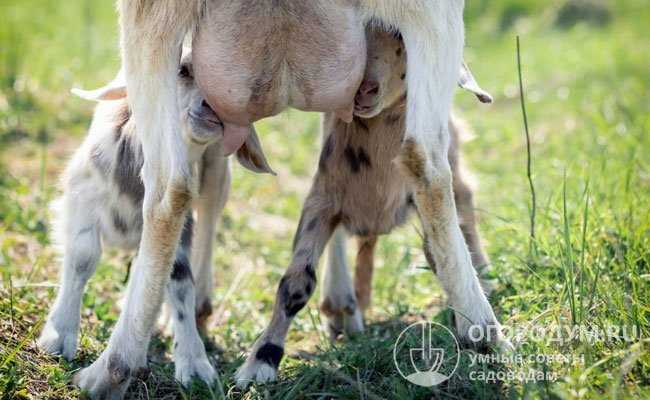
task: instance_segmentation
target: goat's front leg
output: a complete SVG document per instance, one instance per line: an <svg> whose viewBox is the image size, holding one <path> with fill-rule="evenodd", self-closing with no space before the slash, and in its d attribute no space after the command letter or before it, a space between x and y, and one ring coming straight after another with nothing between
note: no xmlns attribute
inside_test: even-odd
<svg viewBox="0 0 650 400"><path fill-rule="evenodd" d="M79 372L73 381L93 398L122 399L130 381L131 372L145 366L148 345L163 299L185 215L191 200L191 177L187 151L181 135L176 89L176 74L180 60L181 42L195 15L195 6L184 1L174 0L156 2L148 0L120 1L122 56L130 102L144 156L142 175L145 188L143 207L143 229L141 243L127 290L125 305L105 350L93 364Z"/></svg>
<svg viewBox="0 0 650 400"><path fill-rule="evenodd" d="M318 202L311 196L307 200L296 235L291 263L281 280L277 292L271 322L253 346L246 361L239 369L236 374L237 385L241 387L248 385L251 381L264 382L275 380L280 362L284 353L284 343L290 324L294 317L305 305L311 296L316 284L316 269L322 252L333 231L339 223L339 217L333 216L329 213L318 209Z"/></svg>
<svg viewBox="0 0 650 400"><path fill-rule="evenodd" d="M407 76L408 89L406 134L402 149L397 161L404 173L412 181L416 204L427 240L428 250L434 261L442 284L448 294L451 305L456 311L456 326L461 337L468 339L472 326L476 325L491 333L490 341L500 346L511 347L503 337L500 326L481 288L459 225L452 189L452 175L448 160L449 134L448 123L453 94L458 78L462 57L464 36L463 17L464 1L453 1L363 0L370 11L397 27L402 34L408 55Z"/></svg>

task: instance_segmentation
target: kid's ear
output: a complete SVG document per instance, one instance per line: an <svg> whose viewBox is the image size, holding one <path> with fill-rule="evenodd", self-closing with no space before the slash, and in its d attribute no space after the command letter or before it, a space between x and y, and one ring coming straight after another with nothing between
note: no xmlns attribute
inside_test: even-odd
<svg viewBox="0 0 650 400"><path fill-rule="evenodd" d="M461 66L459 82L458 83L460 87L472 93L477 97L480 102L485 103L492 103L493 99L491 95L480 87L476 81L471 71L464 61Z"/></svg>
<svg viewBox="0 0 650 400"><path fill-rule="evenodd" d="M127 97L126 83L122 71L120 71L114 80L105 86L94 90L84 90L75 88L71 89L71 93L83 99L91 101L106 101L123 99Z"/></svg>

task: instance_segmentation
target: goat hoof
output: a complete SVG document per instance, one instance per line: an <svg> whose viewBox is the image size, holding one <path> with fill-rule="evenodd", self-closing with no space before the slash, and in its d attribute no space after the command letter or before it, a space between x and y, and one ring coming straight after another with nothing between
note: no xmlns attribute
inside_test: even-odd
<svg viewBox="0 0 650 400"><path fill-rule="evenodd" d="M328 333L331 341L336 340L340 334L344 333L349 336L363 332L364 328L362 313L358 306L356 301L353 296L348 296L346 302L333 301L329 298L325 298L321 303L320 308L325 317L325 328Z"/></svg>
<svg viewBox="0 0 650 400"><path fill-rule="evenodd" d="M216 374L215 370L205 354L198 357L187 356L189 357L175 357L174 361L175 367L175 378L184 386L188 386L195 376L210 386L213 382L215 380Z"/></svg>
<svg viewBox="0 0 650 400"><path fill-rule="evenodd" d="M250 360L250 355L249 358L237 371L235 375L235 381L238 388L245 388L252 383L263 383L275 381L277 378L277 369L273 366L270 365L265 362L256 359Z"/></svg>
<svg viewBox="0 0 650 400"><path fill-rule="evenodd" d="M501 325L495 319L486 319L478 323L471 323L468 319L456 313L455 317L456 321L456 327L462 341L476 347L485 348L489 347L503 353L508 353L514 351L514 347L511 343L505 336L502 331Z"/></svg>
<svg viewBox="0 0 650 400"><path fill-rule="evenodd" d="M73 378L73 384L80 388L85 395L92 399L104 399L117 400L123 398L131 379L131 369L125 361L123 357L115 353L108 356L103 355L91 365L75 374Z"/></svg>
<svg viewBox="0 0 650 400"><path fill-rule="evenodd" d="M69 327L57 328L54 323L48 320L42 332L37 341L37 345L45 352L52 355L62 355L68 362L74 358L77 348L77 339L78 329L75 327Z"/></svg>

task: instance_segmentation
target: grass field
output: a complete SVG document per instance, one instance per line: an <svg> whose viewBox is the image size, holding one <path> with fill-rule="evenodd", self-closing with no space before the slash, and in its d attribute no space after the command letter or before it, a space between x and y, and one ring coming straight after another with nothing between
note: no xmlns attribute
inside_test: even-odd
<svg viewBox="0 0 650 400"><path fill-rule="evenodd" d="M466 57L480 83L495 96L495 105L478 105L468 94L458 93L456 108L476 133L463 144L464 158L475 176L480 229L500 286L490 299L502 323L513 328L559 326L563 333L580 326L602 331L617 327L610 337L591 340L520 340L516 351L522 360L471 364L473 351L462 350L459 369L447 383L429 390L412 385L400 377L393 364L392 347L400 331L411 321L432 320L452 327L441 286L425 266L415 220L380 241L372 307L367 334L330 345L321 329L316 295L292 325L278 383L255 386L244 392L235 388L232 375L269 318L276 286L290 259L291 240L319 151L318 116L292 110L256 124L277 177L253 175L234 165L232 194L217 239L215 309L209 344L220 379L210 388L198 382L186 390L174 382L167 337L156 337L150 350L151 373L134 379L128 398L401 398L650 398L650 74L649 3L645 0L602 1L606 9L563 7L564 1L520 0L468 1ZM83 299L79 356L71 363L39 353L33 343L55 294L59 265L51 244L48 204L59 192L56 179L87 129L93 105L68 95L71 86L96 87L109 80L118 68L116 20L112 2L87 0L53 2L1 0L0 9L0 171L0 398L72 398L79 392L68 384L72 373L94 360L104 347L117 318L129 254L107 251ZM532 175L537 194L535 241L530 239L531 196L526 175L526 146L518 90L515 35L521 36L523 73L532 145ZM483 382L470 378L489 371L504 373L546 372L554 379L537 381L511 379Z"/></svg>

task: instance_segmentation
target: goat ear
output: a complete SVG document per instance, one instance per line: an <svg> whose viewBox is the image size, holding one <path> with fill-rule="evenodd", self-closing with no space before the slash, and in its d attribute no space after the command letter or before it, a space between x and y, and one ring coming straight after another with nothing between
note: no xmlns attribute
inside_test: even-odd
<svg viewBox="0 0 650 400"><path fill-rule="evenodd" d="M84 90L75 88L71 89L71 93L83 99L91 101L102 101L117 100L126 98L127 94L126 87L116 87L106 86L101 88L93 90Z"/></svg>
<svg viewBox="0 0 650 400"><path fill-rule="evenodd" d="M492 103L493 99L491 95L480 87L476 81L472 73L469 68L464 61L461 66L459 82L458 83L460 87L472 93L477 97L480 102L485 103Z"/></svg>
<svg viewBox="0 0 650 400"><path fill-rule="evenodd" d="M119 100L127 97L126 81L122 69L115 78L115 79L105 86L94 90L84 90L75 88L71 89L71 93L83 99L93 101L100 101Z"/></svg>
<svg viewBox="0 0 650 400"><path fill-rule="evenodd" d="M239 163L248 170L258 173L268 173L275 176L276 174L271 168L262 149L261 144L254 127L251 124L250 128L250 132L244 144L237 150L236 155Z"/></svg>

